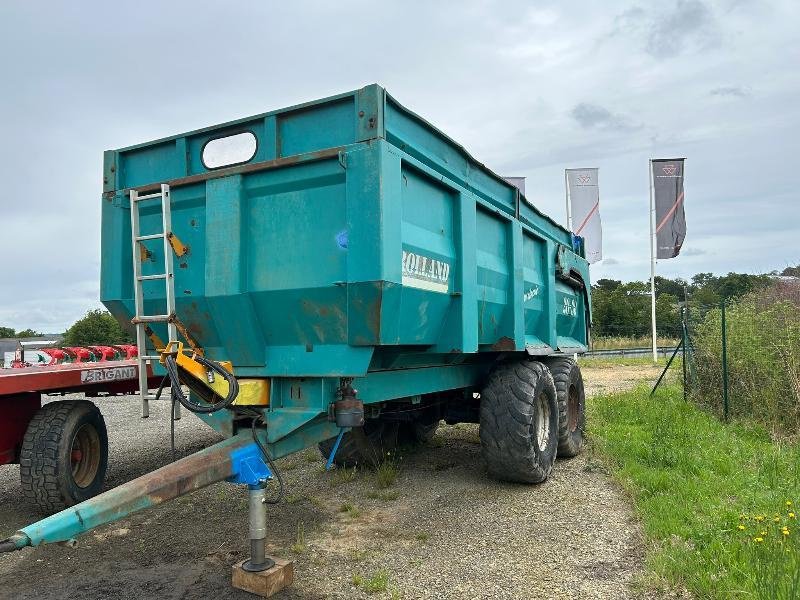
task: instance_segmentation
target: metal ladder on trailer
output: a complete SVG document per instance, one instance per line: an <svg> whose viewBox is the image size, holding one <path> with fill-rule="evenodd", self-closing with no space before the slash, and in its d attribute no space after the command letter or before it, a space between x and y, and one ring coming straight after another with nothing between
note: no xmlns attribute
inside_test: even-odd
<svg viewBox="0 0 800 600"><path fill-rule="evenodd" d="M135 324L138 355L139 373L139 387L142 406L142 418L149 418L149 401L155 399L155 395L151 395L148 386L148 366L161 358L159 354L147 355L147 329L150 323L167 323L168 342L178 342L178 334L175 322L175 301L173 259L173 253L170 241L171 235L170 186L162 183L160 192L145 195L141 195L135 190L130 190L130 200L132 235L132 254L134 282L135 318L131 321ZM143 283L152 280L164 280L165 286L166 310L165 314L144 314ZM161 203L162 229L160 233L141 235L139 206L141 202L151 201L159 198ZM163 239L164 268L162 273L142 275L142 263L147 254L144 241ZM180 416L180 406L176 404L174 416L177 420Z"/></svg>

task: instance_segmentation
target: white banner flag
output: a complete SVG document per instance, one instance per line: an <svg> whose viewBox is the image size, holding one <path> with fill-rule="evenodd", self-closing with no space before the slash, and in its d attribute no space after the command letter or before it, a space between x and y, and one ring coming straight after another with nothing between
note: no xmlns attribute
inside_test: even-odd
<svg viewBox="0 0 800 600"><path fill-rule="evenodd" d="M593 167L588 169L566 169L567 200L568 216L571 221L573 233L584 238L585 244L586 257L589 263L594 263L602 259L602 230L599 206L598 169Z"/></svg>

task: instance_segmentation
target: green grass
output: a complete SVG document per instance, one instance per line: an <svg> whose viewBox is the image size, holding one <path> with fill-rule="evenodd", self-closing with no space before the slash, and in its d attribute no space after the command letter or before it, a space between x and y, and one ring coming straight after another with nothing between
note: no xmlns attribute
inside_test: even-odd
<svg viewBox="0 0 800 600"><path fill-rule="evenodd" d="M393 501L399 498L400 492L396 490L390 490L379 489L375 490L370 490L366 492L366 496L371 499L379 500L384 502Z"/></svg>
<svg viewBox="0 0 800 600"><path fill-rule="evenodd" d="M296 540L290 547L291 552L296 554L300 554L305 553L307 549L307 545L305 536L305 532L304 523L301 521L299 521L297 527Z"/></svg>
<svg viewBox="0 0 800 600"><path fill-rule="evenodd" d="M653 362L652 355L646 355L644 356L621 356L607 357L579 356L578 361L581 366L586 366L598 368L612 368L620 366L640 366L644 367L653 366L664 367L668 361L668 357L666 358L659 356L656 363ZM677 356L670 367L671 369L680 368L680 358Z"/></svg>
<svg viewBox="0 0 800 600"><path fill-rule="evenodd" d="M332 473L329 480L332 486L340 486L351 482L355 480L359 474L357 467L348 468L344 467L337 467ZM324 465L323 467L323 472L328 473L324 470Z"/></svg>
<svg viewBox="0 0 800 600"><path fill-rule="evenodd" d="M385 489L391 487L395 482L397 478L399 470L397 465L393 460L386 458L380 464L375 471L375 484L378 489Z"/></svg>
<svg viewBox="0 0 800 600"><path fill-rule="evenodd" d="M649 335L645 336L592 336L592 350L598 350L651 347L652 343L652 337ZM660 347L665 346L674 347L679 343L679 339L660 336L657 336L657 345Z"/></svg>
<svg viewBox="0 0 800 600"><path fill-rule="evenodd" d="M385 569L381 569L369 576L365 576L360 574L354 574L352 577L352 582L353 586L357 587L369 594L384 592L386 592L389 584L389 574Z"/></svg>
<svg viewBox="0 0 800 600"><path fill-rule="evenodd" d="M800 598L800 521L789 516L800 499L800 445L775 445L762 427L745 423L726 425L682 399L682 389L670 385L650 400L646 389L591 399L588 404L593 449L600 454L630 493L647 537L655 542L647 560L656 586L660 580L690 591L699 598ZM789 535L783 535L783 527L788 527Z"/></svg>
<svg viewBox="0 0 800 600"><path fill-rule="evenodd" d="M354 519L360 516L360 509L353 504L349 502L345 502L339 507L339 512L346 513L349 517Z"/></svg>

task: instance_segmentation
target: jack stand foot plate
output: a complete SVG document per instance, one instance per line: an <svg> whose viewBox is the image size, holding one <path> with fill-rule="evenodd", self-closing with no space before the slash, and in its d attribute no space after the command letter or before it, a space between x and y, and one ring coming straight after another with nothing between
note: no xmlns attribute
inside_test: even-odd
<svg viewBox="0 0 800 600"><path fill-rule="evenodd" d="M249 560L239 562L232 567L232 584L234 588L240 589L266 598L272 596L292 584L294 575L293 566L293 561L277 558L270 559L274 561L274 566L265 570L255 572L249 571L244 566Z"/></svg>

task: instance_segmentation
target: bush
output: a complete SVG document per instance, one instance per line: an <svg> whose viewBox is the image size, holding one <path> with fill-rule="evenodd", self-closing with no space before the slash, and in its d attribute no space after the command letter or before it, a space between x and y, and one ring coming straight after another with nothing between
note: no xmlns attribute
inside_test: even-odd
<svg viewBox="0 0 800 600"><path fill-rule="evenodd" d="M749 294L726 307L726 326L730 415L757 419L770 426L773 430L795 434L800 433L800 288L791 285L777 284ZM722 368L722 337L720 308L708 312L696 333L695 348L696 377L693 387L693 395L697 401L719 412L722 408L723 373Z"/></svg>
<svg viewBox="0 0 800 600"><path fill-rule="evenodd" d="M109 312L99 309L89 311L85 316L74 323L65 333L64 345L69 346L108 345L132 343L133 338L117 321Z"/></svg>

